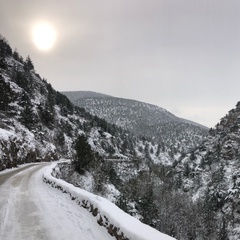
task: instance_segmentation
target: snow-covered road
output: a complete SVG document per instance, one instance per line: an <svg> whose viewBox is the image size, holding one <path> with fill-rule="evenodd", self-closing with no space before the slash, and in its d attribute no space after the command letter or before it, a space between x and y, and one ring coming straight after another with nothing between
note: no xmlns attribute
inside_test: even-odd
<svg viewBox="0 0 240 240"><path fill-rule="evenodd" d="M45 163L41 163L37 164L31 164L23 166L17 169L0 173L0 239L9 240L82 240L111 240L115 239L108 234L106 229L99 226L93 216L83 208L80 208L75 202L70 200L69 196L49 186L42 181L42 174L47 164Z"/></svg>

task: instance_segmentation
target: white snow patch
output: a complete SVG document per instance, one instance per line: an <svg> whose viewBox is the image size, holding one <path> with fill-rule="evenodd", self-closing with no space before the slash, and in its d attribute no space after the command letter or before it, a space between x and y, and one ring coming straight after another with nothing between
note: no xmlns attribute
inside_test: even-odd
<svg viewBox="0 0 240 240"><path fill-rule="evenodd" d="M88 192L82 189L74 187L73 185L66 182L60 179L54 178L51 174L54 167L56 167L56 162L49 167L46 167L43 175L44 181L48 182L53 186L62 188L62 190L70 194L72 198L75 198L78 203L85 203L90 209L90 205L98 209L98 216L97 214L98 219L107 218L109 222L107 228L112 224L118 228L118 232L122 231L121 232L127 237L131 240L164 240L172 240L175 239L154 229L149 226L142 223L134 217L130 216L108 200Z"/></svg>
<svg viewBox="0 0 240 240"><path fill-rule="evenodd" d="M5 140L3 141L8 141L10 137L15 136L13 133L4 129L0 128L0 139Z"/></svg>

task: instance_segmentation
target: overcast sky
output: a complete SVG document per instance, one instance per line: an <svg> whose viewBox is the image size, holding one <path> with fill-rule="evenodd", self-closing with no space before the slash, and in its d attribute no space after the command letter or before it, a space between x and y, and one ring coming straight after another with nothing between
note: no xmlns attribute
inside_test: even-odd
<svg viewBox="0 0 240 240"><path fill-rule="evenodd" d="M0 34L7 38L13 49L16 48L24 58L29 54L33 61L36 71L50 82L57 91L85 90L94 91L120 97L138 100L157 105L166 109L178 116L212 127L240 100L240 0L234 0L71 0L0 0ZM57 31L57 40L55 46L49 51L40 51L33 43L31 33L33 24L43 20L49 22Z"/></svg>

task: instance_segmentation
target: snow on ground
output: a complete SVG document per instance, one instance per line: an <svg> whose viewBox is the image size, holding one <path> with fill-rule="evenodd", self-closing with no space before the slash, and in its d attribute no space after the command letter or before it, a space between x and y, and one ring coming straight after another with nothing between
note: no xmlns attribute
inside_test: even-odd
<svg viewBox="0 0 240 240"><path fill-rule="evenodd" d="M81 208L73 201L71 201L68 195L64 194L58 190L51 187L41 182L39 185L39 189L33 191L33 196L35 193L36 199L39 195L40 190L42 197L46 201L39 201L38 205L40 209L46 209L44 210L50 214L44 216L44 221L47 227L53 225L54 231L52 231L53 239L63 239L80 240L78 239L87 240L109 240L115 239L110 236L105 228L100 228L95 219L86 209ZM44 169L36 174L35 179L39 179L42 175ZM60 227L63 230L60 230L64 233L59 234ZM35 184L31 182L33 189Z"/></svg>
<svg viewBox="0 0 240 240"><path fill-rule="evenodd" d="M42 177L46 164L32 164L25 168L21 168L1 173L1 179L3 179L4 175L12 173L12 176L6 177L3 182L0 182L0 239L9 240L67 240L113 240L114 238L110 236L105 228L101 228L97 223L95 218L85 209L80 207L66 195L46 184L42 181Z"/></svg>
<svg viewBox="0 0 240 240"><path fill-rule="evenodd" d="M106 198L113 203L116 203L117 198L120 194L120 193L115 187L113 184L106 184L105 186L105 190L104 197Z"/></svg>
<svg viewBox="0 0 240 240"><path fill-rule="evenodd" d="M48 163L36 163L22 166L16 169L4 171L0 173L0 239L9 240L56 240L65 240L69 239L74 240L112 240L117 239L109 234L106 228L112 225L116 227L118 233L122 233L130 240L173 240L173 238L161 233L154 229L142 223L124 212L115 205L106 199L90 193L74 186L60 179L55 178L51 175L52 169L57 165L54 162L50 167ZM85 199L86 207L92 204L93 208L98 210L98 214L95 218L89 209L78 205ZM57 186L61 186L61 191L44 182L43 179L47 180ZM97 221L101 218L104 226L100 226Z"/></svg>
<svg viewBox="0 0 240 240"><path fill-rule="evenodd" d="M113 225L112 228L117 227L119 235L122 232L124 236L131 240L172 240L175 239L158 231L151 227L140 222L140 221L124 212L119 208L108 200L106 199L88 192L82 189L74 187L73 185L66 182L60 179L55 178L51 175L52 169L56 166L56 162L50 167L45 168L44 173L44 180L50 184L54 187L60 188L62 192L69 194L77 203L88 208L97 209L98 212L96 221L102 219L103 223L106 227ZM103 220L107 218L107 221Z"/></svg>

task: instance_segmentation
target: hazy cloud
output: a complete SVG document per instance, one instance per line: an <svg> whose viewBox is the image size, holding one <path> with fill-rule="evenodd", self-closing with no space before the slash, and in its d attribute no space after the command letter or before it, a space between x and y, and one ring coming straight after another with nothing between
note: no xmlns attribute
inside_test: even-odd
<svg viewBox="0 0 240 240"><path fill-rule="evenodd" d="M240 0L129 0L105 0L99 1L87 0L83 1L79 0L63 1L53 0L49 1L23 0L0 0L0 33L5 36L13 47L17 47L20 53L25 56L30 55L35 65L36 70L44 77L58 90L92 90L116 96L135 99L158 105L165 108L179 116L187 118L212 127L222 117L237 104L240 86L239 76L240 48ZM32 24L40 20L50 21L58 31L58 40L55 48L47 53L39 52L32 43L30 34Z"/></svg>

